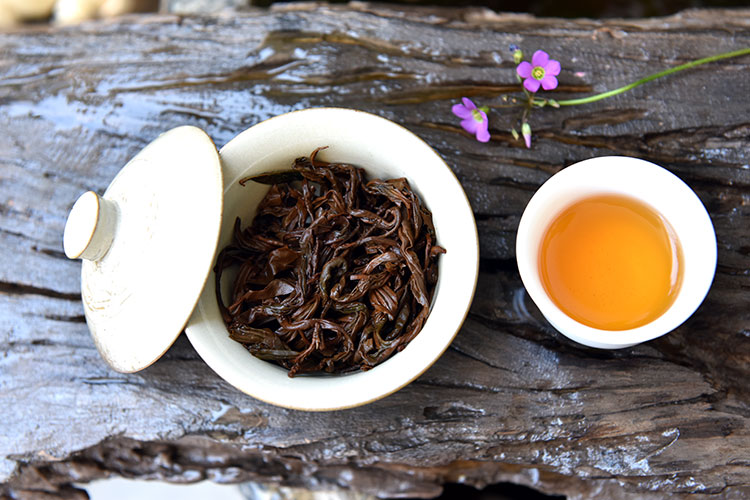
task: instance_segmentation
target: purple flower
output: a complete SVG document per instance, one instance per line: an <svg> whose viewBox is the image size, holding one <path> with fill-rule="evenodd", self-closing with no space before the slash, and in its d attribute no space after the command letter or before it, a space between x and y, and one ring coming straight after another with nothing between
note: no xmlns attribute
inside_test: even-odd
<svg viewBox="0 0 750 500"><path fill-rule="evenodd" d="M517 67L517 74L524 79L523 85L528 91L533 93L538 91L540 86L545 90L551 90L557 87L558 83L556 76L560 74L561 68L559 61L549 59L549 55L545 52L541 50L537 50L533 55L531 63L525 61L520 63Z"/></svg>
<svg viewBox="0 0 750 500"><path fill-rule="evenodd" d="M485 111L479 108L469 99L463 96L462 100L463 104L457 104L452 107L452 112L461 119L462 117L461 125L463 129L470 133L475 134L477 140L481 142L487 142L491 139L488 130L488 119Z"/></svg>

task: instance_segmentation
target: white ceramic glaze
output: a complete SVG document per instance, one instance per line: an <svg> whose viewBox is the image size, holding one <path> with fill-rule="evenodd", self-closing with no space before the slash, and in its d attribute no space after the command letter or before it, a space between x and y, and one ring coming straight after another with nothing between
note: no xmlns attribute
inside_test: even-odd
<svg viewBox="0 0 750 500"><path fill-rule="evenodd" d="M687 320L702 302L710 287L715 273L717 254L715 233L709 216L696 194L680 179L665 169L647 161L628 157L597 157L569 166L551 177L534 195L523 213L518 229L516 245L516 257L521 278L530 296L547 320L561 333L582 344L599 348L623 348L653 339L671 331ZM674 229L683 251L683 280L678 294L672 306L655 320L637 328L619 331L601 330L584 325L565 315L547 295L539 275L538 257L541 240L549 224L564 209L581 198L604 193L621 194L640 199L660 213Z"/></svg>
<svg viewBox="0 0 750 500"><path fill-rule="evenodd" d="M80 196L71 209L65 227L63 239L63 246L67 257L71 259L80 258L93 261L99 260L108 251L115 233L117 214L117 207L115 203L104 199L91 190Z"/></svg>
<svg viewBox="0 0 750 500"><path fill-rule="evenodd" d="M224 216L218 248L226 246L231 240L231 230L238 215L245 226L251 222L257 205L269 187L250 182L244 188L237 182L245 176L289 168L295 158L309 155L316 147L329 146L318 155L323 160L352 163L365 168L371 177L385 178L406 177L432 213L439 244L448 250L439 260L439 279L430 314L420 334L402 351L372 370L344 375L309 375L289 378L285 369L254 357L242 346L229 338L216 303L214 272L210 273L204 291L186 328L186 332L195 349L212 369L238 389L258 399L284 407L308 410L327 410L347 408L370 402L394 392L416 378L435 362L452 341L464 320L473 297L478 271L478 244L476 227L470 205L457 179L438 155L424 142L408 130L383 118L359 111L330 108L321 108L298 111L272 118L243 132L221 149L220 153L224 174ZM221 285L225 290L229 287L232 277L227 271Z"/></svg>
<svg viewBox="0 0 750 500"><path fill-rule="evenodd" d="M219 158L213 142L203 131L194 127L182 127L166 132L145 148L120 171L101 198L92 192L83 193L71 211L65 228L64 245L67 256L82 259L82 295L86 320L95 343L103 358L115 369L122 372L135 372L151 364L167 350L181 332L197 301L214 258L222 213L222 180Z"/></svg>

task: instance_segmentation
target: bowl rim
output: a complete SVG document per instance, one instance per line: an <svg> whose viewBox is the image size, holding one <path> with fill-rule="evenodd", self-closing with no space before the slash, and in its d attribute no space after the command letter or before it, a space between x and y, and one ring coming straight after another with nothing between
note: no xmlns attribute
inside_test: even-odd
<svg viewBox="0 0 750 500"><path fill-rule="evenodd" d="M603 156L580 161L561 170L549 178L533 195L520 219L516 241L516 259L520 275L527 292L544 316L555 329L568 338L590 347L606 349L617 349L631 346L663 336L684 323L700 306L711 288L717 264L717 251L715 231L706 208L693 190L679 177L657 164L638 158L623 156ZM607 330L595 328L581 323L566 315L549 297L540 284L536 266L538 248L531 248L532 243L539 241L531 236L535 229L531 226L539 217L549 199L562 193L578 193L545 213L546 227L535 232L543 234L555 216L576 200L601 193L614 193L632 196L655 209L672 225L681 240L683 234L661 210L656 209L645 194L640 195L627 188L606 184L595 189L586 183L594 176L604 176L604 170L611 176L627 176L657 183L671 192L662 194L667 199L670 193L680 197L681 206L695 216L695 231L702 235L701 248L693 254L704 252L706 259L698 263L693 258L691 274L697 276L688 290L684 281L675 300L664 313L647 324L624 330ZM580 180L582 187L575 184ZM683 256L687 258L684 247Z"/></svg>
<svg viewBox="0 0 750 500"><path fill-rule="evenodd" d="M209 349L195 332L194 318L201 315L201 298L185 330L189 340L203 360L221 377L237 389L255 399L277 406L295 410L319 412L348 409L368 404L391 395L415 380L427 371L445 352L452 343L467 318L477 287L479 267L479 242L475 219L468 197L456 175L439 154L423 139L402 125L378 115L355 109L335 107L314 107L292 111L266 119L240 132L219 151L219 157L237 139L246 134L254 134L253 130L260 126L262 132L265 127L306 114L313 118L322 114L332 114L340 117L352 114L371 120L375 120L393 129L395 133L406 136L411 140L417 140L428 153L434 156L450 176L461 194L460 200L467 206L471 221L470 230L473 235L471 246L473 250L471 266L467 265L466 271L471 272L471 292L466 298L464 310L455 314L457 321L453 332L431 359L425 360L423 367L411 374L401 382L386 390L365 399L356 400L345 404L314 406L295 404L250 393L233 380L234 376L227 373L222 369L221 363L213 349ZM232 179L225 179L224 193L231 187ZM364 372L355 372L344 376L356 376ZM437 293L433 298L433 306L437 297ZM213 274L213 270L209 275L209 282Z"/></svg>

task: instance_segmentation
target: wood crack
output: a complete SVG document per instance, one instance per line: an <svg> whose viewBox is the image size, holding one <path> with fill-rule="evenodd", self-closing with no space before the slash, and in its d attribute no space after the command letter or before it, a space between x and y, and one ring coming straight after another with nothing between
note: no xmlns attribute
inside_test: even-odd
<svg viewBox="0 0 750 500"><path fill-rule="evenodd" d="M70 315L48 314L41 315L46 319L54 321L59 321L73 323L86 323L86 319L84 315Z"/></svg>
<svg viewBox="0 0 750 500"><path fill-rule="evenodd" d="M68 261L70 260L63 251L47 248L43 248L36 245L31 247L32 250L51 257Z"/></svg>
<svg viewBox="0 0 750 500"><path fill-rule="evenodd" d="M478 362L484 365L494 369L512 373L512 371L507 368L494 364L488 360L480 358L463 350L454 343L453 342L449 348L449 349L455 352L468 358Z"/></svg>
<svg viewBox="0 0 750 500"><path fill-rule="evenodd" d="M711 396L710 394L702 394L692 398L680 399L669 401L657 402L640 405L640 406L611 411L598 413L593 413L589 416L596 417L611 415L624 414L640 411L646 409L661 408L672 406L690 405L700 403L705 403L709 401ZM616 387L609 389L616 390ZM600 389L598 386L596 389Z"/></svg>
<svg viewBox="0 0 750 500"><path fill-rule="evenodd" d="M81 301L81 297L80 293L68 293L30 285L25 285L14 283L4 282L0 282L0 293L3 293L11 295L38 295L58 299L79 302Z"/></svg>

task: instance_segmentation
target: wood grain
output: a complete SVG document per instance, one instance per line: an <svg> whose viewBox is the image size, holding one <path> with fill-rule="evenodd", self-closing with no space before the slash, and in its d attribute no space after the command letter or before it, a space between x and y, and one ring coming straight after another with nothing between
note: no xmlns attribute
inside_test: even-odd
<svg viewBox="0 0 750 500"><path fill-rule="evenodd" d="M506 480L574 498L742 498L750 495L750 218L750 58L727 60L666 78L597 104L538 112L532 116L534 147L527 151L507 133L517 115L497 108L491 113L492 142L480 145L461 129L449 108L463 95L496 107L516 86L509 44L520 44L528 53L543 47L564 67L556 97L574 97L618 87L644 75L700 57L750 46L750 10L692 11L668 18L619 21L541 19L472 9L393 9L360 3L337 7L303 4L203 17L138 16L65 28L38 27L0 34L0 417L0 495L22 498L83 498L72 483L114 475L185 482L207 479L223 482L253 480L319 487L346 487L383 496L432 497L446 481L480 486ZM202 126L220 147L245 128L279 113L314 106L348 106L386 116L420 135L445 158L464 186L477 216L482 257L480 283L468 320L449 350L426 374L394 395L361 408L331 413L305 413L270 407L232 389L201 361L184 336L154 366L133 375L116 374L100 359L88 335L80 302L79 263L66 260L60 248L66 214L78 195L89 188L101 193L126 161L161 132L178 125ZM662 164L693 188L709 210L718 237L719 263L713 288L697 313L675 332L647 344L618 351L597 351L568 342L546 323L523 290L514 261L515 230L523 208L540 184L567 164L600 155L632 155Z"/></svg>

